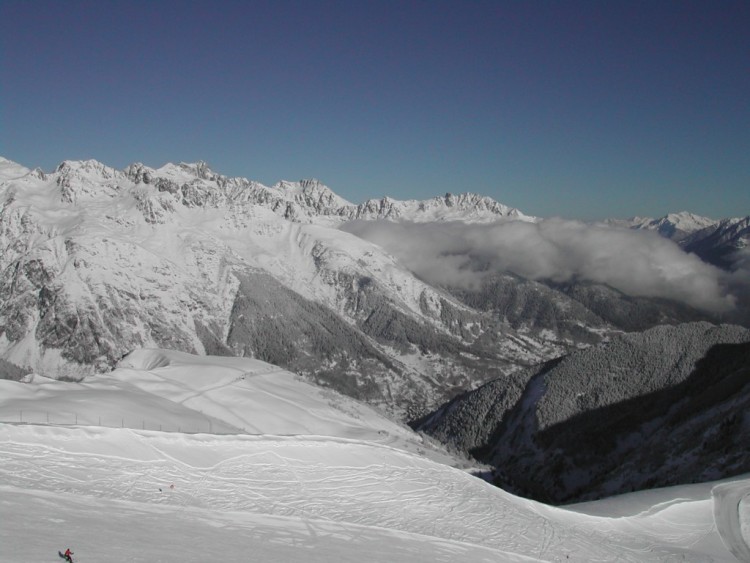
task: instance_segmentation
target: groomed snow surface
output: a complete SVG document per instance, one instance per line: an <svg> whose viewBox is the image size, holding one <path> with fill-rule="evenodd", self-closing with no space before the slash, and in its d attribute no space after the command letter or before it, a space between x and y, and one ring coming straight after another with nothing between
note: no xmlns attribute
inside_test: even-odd
<svg viewBox="0 0 750 563"><path fill-rule="evenodd" d="M132 353L114 372L73 383L31 376L27 382L0 381L0 467L0 542L5 562L60 561L56 552L71 547L76 563L273 561L277 562L380 561L394 563L481 561L719 561L750 560L750 480L740 479L638 493L564 509L514 497L457 468L460 463L407 429L380 417L375 411L328 391L308 385L294 375L263 362L238 358L196 357L181 353L154 350Z"/></svg>

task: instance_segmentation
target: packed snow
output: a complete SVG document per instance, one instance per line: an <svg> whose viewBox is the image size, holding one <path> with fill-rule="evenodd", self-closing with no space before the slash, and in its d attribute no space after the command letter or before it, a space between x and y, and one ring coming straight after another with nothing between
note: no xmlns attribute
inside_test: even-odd
<svg viewBox="0 0 750 563"><path fill-rule="evenodd" d="M313 387L290 373L260 361L242 358L199 357L160 350L141 350L126 357L115 371L73 383L32 376L21 382L0 381L0 541L5 559L12 562L55 561L59 550L72 547L75 562L308 561L381 561L411 563L425 561L730 561L747 557L750 534L750 480L736 479L717 484L648 491L571 508L555 508L509 495L473 475L469 468L409 430L386 419L373 410L330 391Z"/></svg>

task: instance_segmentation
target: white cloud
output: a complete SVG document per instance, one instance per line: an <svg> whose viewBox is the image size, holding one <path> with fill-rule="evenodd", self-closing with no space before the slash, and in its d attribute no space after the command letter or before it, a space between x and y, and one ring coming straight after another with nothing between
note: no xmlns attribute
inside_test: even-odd
<svg viewBox="0 0 750 563"><path fill-rule="evenodd" d="M590 225L577 221L550 219L536 223L508 221L477 225L454 222L424 224L356 221L343 226L345 230L379 245L397 257L410 269L428 282L444 286L477 287L488 274L499 272L512 272L529 279L563 282L579 279L606 284L634 296L645 296L675 299L701 309L716 312L730 311L735 299L725 290L726 273L685 252L673 242L651 232Z"/></svg>

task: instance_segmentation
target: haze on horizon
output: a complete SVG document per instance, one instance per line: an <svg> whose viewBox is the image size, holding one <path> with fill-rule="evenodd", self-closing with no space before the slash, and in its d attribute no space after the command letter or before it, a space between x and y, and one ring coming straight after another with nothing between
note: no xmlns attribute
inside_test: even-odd
<svg viewBox="0 0 750 563"><path fill-rule="evenodd" d="M93 158L120 169L137 160L155 168L167 162L206 160L218 172L266 182L316 177L353 203L387 195L399 199L422 199L445 193L476 192L535 216L580 219L660 215L682 210L717 218L750 213L750 141L749 4L740 1L706 2L403 2L187 1L99 3L7 0L0 5L0 154L26 166L52 170L61 160Z"/></svg>

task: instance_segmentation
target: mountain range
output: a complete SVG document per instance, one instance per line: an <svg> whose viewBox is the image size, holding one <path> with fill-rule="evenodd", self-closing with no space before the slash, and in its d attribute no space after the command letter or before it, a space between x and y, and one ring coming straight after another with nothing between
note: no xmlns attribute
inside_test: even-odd
<svg viewBox="0 0 750 563"><path fill-rule="evenodd" d="M205 163L169 164L157 169L135 163L120 171L95 161L65 161L49 173L0 160L0 376L18 380L30 373L71 381L110 370L135 349L162 348L197 354L252 357L300 374L309 381L367 403L396 420L409 423L495 468L495 482L510 490L550 502L569 502L657 485L692 482L750 471L748 455L731 453L745 434L746 421L731 415L745 404L743 344L750 340L747 329L720 323L750 326L749 217L716 221L682 212L655 219L612 220L595 224L531 217L479 194L444 195L421 202L385 198L352 205L315 179L271 185L216 174ZM654 468L642 460L632 472L625 461L659 445L668 464ZM584 454L570 453L581 432L587 437ZM724 390L700 398L700 389L708 384ZM651 405L636 417L629 414L640 400ZM689 458L682 472L662 472ZM566 413L560 420L546 421L549 412ZM722 439L684 438L697 433ZM712 371L706 362L727 366ZM600 422L614 417L613 428Z"/></svg>
<svg viewBox="0 0 750 563"><path fill-rule="evenodd" d="M119 171L95 161L64 162L49 174L4 160L0 164L0 244L3 250L0 266L0 358L23 369L72 378L110 367L130 350L144 346L167 347L192 352L252 356L285 366L408 419L425 413L459 391L625 330L640 330L656 324L711 319L711 315L680 302L634 295L583 279L559 284L501 271L470 287L431 284L383 247L339 229L351 221L482 224L500 220L528 223L540 221L485 197L471 194L441 196L425 201L371 200L360 205L351 204L317 181L283 182L271 187L214 173L205 163L166 165L156 170L137 163ZM661 224L681 225L680 232L692 231L692 244L720 238L721 224L706 228L707 220L670 215ZM734 221L730 245L736 246L747 237ZM639 221L633 228L654 228L655 222ZM708 229L712 232L702 239L696 235Z"/></svg>
<svg viewBox="0 0 750 563"><path fill-rule="evenodd" d="M627 220L608 220L607 224L637 229L653 230L665 237L675 241L688 252L695 254L705 261L727 270L731 269L738 261L738 253L746 259L747 250L750 245L750 216L717 220L699 216L687 212L671 213L657 219L635 217Z"/></svg>
<svg viewBox="0 0 750 563"><path fill-rule="evenodd" d="M334 227L350 219L410 216L413 220L449 220L461 215L481 222L500 216L523 217L520 213L481 196L447 196L424 202L369 201L359 206L350 205L318 182L282 183L269 188L251 181L214 175L204 164L167 165L157 170L135 164L120 172L94 161L62 163L53 173L34 172L4 160L2 167L0 241L3 251L0 266L0 356L8 363L40 373L73 378L110 367L136 347L166 347L192 352L252 356L284 365L374 404L406 415L436 405L450 390L468 386L478 373L498 374L519 362L534 362L564 348L561 342L528 338L507 326L501 343L496 333L498 322L420 280L380 248Z"/></svg>

